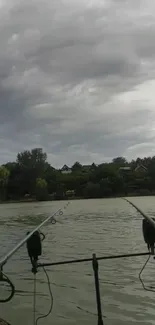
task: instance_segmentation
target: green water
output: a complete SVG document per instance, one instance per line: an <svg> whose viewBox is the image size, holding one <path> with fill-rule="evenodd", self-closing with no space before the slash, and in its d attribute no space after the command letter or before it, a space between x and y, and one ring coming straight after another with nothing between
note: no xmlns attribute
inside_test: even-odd
<svg viewBox="0 0 155 325"><path fill-rule="evenodd" d="M93 200L72 201L63 215L57 217L58 223L54 225L49 225L43 228L44 233L48 234L43 246L43 261L58 261L63 259L91 257L93 252L100 256L106 254L126 253L146 250L141 231L141 217L131 206L121 199ZM105 325L154 324L155 314L155 294L143 290L138 279L139 272L147 257L134 258L100 262L100 273L101 295ZM91 262L79 265L70 265L48 268L54 300L53 313L45 320L39 322L38 324L71 325L76 324L97 325L96 312L96 305L93 274ZM0 205L0 225L1 257L17 243L25 234L29 230L40 223L46 215L52 214L56 210L63 207L66 202L48 202L44 203L31 203ZM32 324L33 316L32 310L33 302L33 277L25 246L9 261L4 271L9 275L16 287L17 291L15 296L11 302L0 305L0 315L14 325L19 324L25 325ZM46 279L44 274L41 270L37 276L37 314L48 312L50 301ZM155 197L142 198L131 198L139 207L151 216L155 216ZM144 273L144 279L147 284L155 286L154 267L153 261L150 261ZM6 292L0 286L0 297Z"/></svg>

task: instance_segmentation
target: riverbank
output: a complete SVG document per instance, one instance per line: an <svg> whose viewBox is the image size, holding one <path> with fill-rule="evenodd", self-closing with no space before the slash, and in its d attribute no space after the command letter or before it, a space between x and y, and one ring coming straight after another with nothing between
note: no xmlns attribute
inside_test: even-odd
<svg viewBox="0 0 155 325"><path fill-rule="evenodd" d="M142 197L155 196L155 190L154 192L148 193L129 193L125 195L118 195L106 197L79 197L75 196L69 197L51 198L50 197L46 200L39 201L35 198L25 198L17 200L10 200L0 201L0 204L23 203L43 202L49 202L53 201L53 202L57 201L78 200L84 200L101 199L107 199L129 197Z"/></svg>

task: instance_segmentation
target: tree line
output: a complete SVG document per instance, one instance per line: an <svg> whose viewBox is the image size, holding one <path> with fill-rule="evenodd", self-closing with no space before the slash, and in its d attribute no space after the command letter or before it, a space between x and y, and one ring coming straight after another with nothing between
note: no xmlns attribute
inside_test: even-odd
<svg viewBox="0 0 155 325"><path fill-rule="evenodd" d="M42 148L35 148L30 151L26 150L17 154L17 158L15 162L10 162L0 166L0 201L29 200L45 200L75 198L95 198L112 197L132 195L150 195L155 193L155 157L138 158L129 162L123 157L114 158L111 162L98 165L94 163L88 166L75 162L68 173L64 173L60 170L56 169L49 164L47 160L47 155Z"/></svg>

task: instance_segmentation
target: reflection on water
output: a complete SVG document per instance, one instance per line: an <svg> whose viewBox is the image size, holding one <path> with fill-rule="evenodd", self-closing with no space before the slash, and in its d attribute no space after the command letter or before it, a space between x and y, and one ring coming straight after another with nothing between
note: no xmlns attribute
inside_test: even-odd
<svg viewBox="0 0 155 325"><path fill-rule="evenodd" d="M98 256L110 254L126 253L138 251L146 251L146 247L143 241L141 217L131 206L121 199L93 200L73 201L65 211L64 215L56 217L59 222L55 225L50 224L42 229L47 236L43 244L43 252L42 261L58 261L63 259L91 257L94 252ZM99 270L104 320L105 325L145 324L153 324L155 316L154 305L155 294L143 290L138 278L139 272L147 257L125 259L99 262ZM54 300L53 312L46 320L40 321L40 324L70 325L79 324L93 325L97 324L96 313L96 304L94 286L93 272L91 263L83 263L85 264L57 266L48 269ZM44 220L44 218L64 206L65 202L47 202L39 203L0 205L0 223L1 257L25 236L26 232ZM22 323L22 325L32 324L33 316L32 312L33 304L33 277L25 246L8 262L4 271L9 275L16 287L16 294L12 301L4 305L0 305L0 317L4 317L14 325ZM37 276L37 314L47 313L50 303L47 280L41 269ZM137 204L140 208L150 215L155 215L155 204L153 196L145 198L133 198L132 201ZM146 285L155 287L154 272L154 262L151 258L146 268L143 277ZM0 286L0 297L3 292Z"/></svg>

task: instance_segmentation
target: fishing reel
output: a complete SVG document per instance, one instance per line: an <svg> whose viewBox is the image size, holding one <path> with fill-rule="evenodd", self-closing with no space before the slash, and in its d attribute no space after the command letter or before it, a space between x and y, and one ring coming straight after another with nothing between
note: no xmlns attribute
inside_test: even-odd
<svg viewBox="0 0 155 325"><path fill-rule="evenodd" d="M45 235L42 233L38 231L35 231L29 238L27 241L27 251L30 258L30 259L32 266L32 271L34 274L37 273L37 262L40 255L41 257L42 253L42 242L45 238ZM27 236L29 233L31 232L27 232Z"/></svg>
<svg viewBox="0 0 155 325"><path fill-rule="evenodd" d="M152 253L150 254L154 255L155 243L155 228L145 219L143 219L142 226L144 240L146 243L148 247L148 250ZM152 218L153 221L155 221L155 218Z"/></svg>

